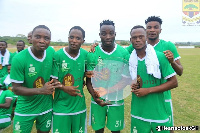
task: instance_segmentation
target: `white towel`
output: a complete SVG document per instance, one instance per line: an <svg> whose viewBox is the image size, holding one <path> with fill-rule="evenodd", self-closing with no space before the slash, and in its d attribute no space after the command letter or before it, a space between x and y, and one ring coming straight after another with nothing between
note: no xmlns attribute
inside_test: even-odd
<svg viewBox="0 0 200 133"><path fill-rule="evenodd" d="M10 75L9 73L4 81L5 85L8 86L11 82Z"/></svg>
<svg viewBox="0 0 200 133"><path fill-rule="evenodd" d="M2 66L8 65L9 63L10 53L6 48L6 51L4 55L3 57L1 53L0 51L0 64L2 64ZM4 56L3 61L3 63L1 60L2 56L3 58Z"/></svg>
<svg viewBox="0 0 200 133"><path fill-rule="evenodd" d="M160 68L159 70L159 65L160 65L155 51L153 47L149 44L147 44L146 53L145 62L147 69L147 73L154 76L156 78L160 79L161 77ZM136 52L136 50L133 50L130 56L129 63L129 68L132 79L133 80L135 80L137 78L137 74L138 58Z"/></svg>

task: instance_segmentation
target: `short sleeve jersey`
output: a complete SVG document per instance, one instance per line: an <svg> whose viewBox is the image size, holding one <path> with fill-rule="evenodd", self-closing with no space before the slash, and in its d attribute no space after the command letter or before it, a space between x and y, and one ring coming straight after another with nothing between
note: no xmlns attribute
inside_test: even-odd
<svg viewBox="0 0 200 133"><path fill-rule="evenodd" d="M13 93L9 90L0 90L0 104L4 104L7 98L11 99L12 100L13 100ZM12 108L12 103L11 101L11 105L10 108L6 109L7 108L0 108L0 115L6 115L11 116Z"/></svg>
<svg viewBox="0 0 200 133"><path fill-rule="evenodd" d="M129 53L130 55L134 49L132 44L131 44L127 47L126 48L126 49Z"/></svg>
<svg viewBox="0 0 200 133"><path fill-rule="evenodd" d="M125 60L126 60L129 54L124 48L117 44L115 44L115 47L113 51L109 53L103 50L101 46L102 45L100 45L95 48L95 52L93 53L88 53L87 58L87 71L89 71L94 70L95 66L99 63L103 61L104 59L107 60L113 60L117 61L118 60L120 61L124 59ZM114 83L117 83L114 81L119 81L118 78L120 78L115 76L117 75L112 74L112 70L113 71L115 70L114 66L113 69L110 69L111 74L110 75L109 80L111 81L109 85L106 86L111 87L115 85ZM123 100L121 100L117 102L118 104L123 103ZM109 65L109 63L107 64L103 64L105 65ZM93 98L92 99L94 102ZM113 92L112 94L114 94Z"/></svg>
<svg viewBox="0 0 200 133"><path fill-rule="evenodd" d="M23 86L29 88L27 89L36 88L42 88L46 82L50 81L50 76L52 73L53 55L55 51L52 47L48 47L44 52L43 58L41 59L37 59L39 58L35 57L31 50L30 46L29 48L22 51L13 58L10 76L12 82L17 83L21 83L22 85ZM34 95L30 96L18 96L17 105L15 111L16 113L23 114L39 114L48 110L52 110L52 95Z"/></svg>
<svg viewBox="0 0 200 133"><path fill-rule="evenodd" d="M6 65L4 66L3 67L1 63L0 65L0 80L3 76L4 78L4 75L8 74L7 70L7 66ZM9 54L9 59L8 63L11 64L12 56L13 58L13 53L9 52L10 56ZM1 59L2 64L5 57L3 55L1 58Z"/></svg>
<svg viewBox="0 0 200 133"><path fill-rule="evenodd" d="M158 93L152 93L142 97L138 97L134 94L132 94L131 114L134 116L144 120L147 121L155 120L156 121L164 120L168 119L168 114L166 110L165 104L165 100L164 93L162 92ZM137 76L138 75L137 77L140 78L140 87L143 88L147 88L147 89L151 87L158 86L162 84L162 79L167 79L175 75L175 73L173 69L169 63L167 59L163 53L156 51L156 52L160 65L159 70L160 68L161 75L161 79L158 79L154 77L154 76L147 73L147 70L145 62L145 57L142 61L138 59Z"/></svg>
<svg viewBox="0 0 200 133"><path fill-rule="evenodd" d="M76 96L71 96L67 93L62 90L58 89L56 89L55 94L53 105L53 108L54 112L59 113L67 113L65 114L72 113L76 113L82 111L86 109L85 98L83 91L84 72L85 72L86 59L87 51L81 48L80 49L78 55L74 58L69 55L66 51L65 48L63 48L61 49L55 53L54 57L53 70L53 76L51 77L58 79L63 85L68 86L80 86L76 89L79 89L82 96L84 97Z"/></svg>
<svg viewBox="0 0 200 133"><path fill-rule="evenodd" d="M6 88L8 90L13 91L12 88L12 84L10 78L10 74L8 74L4 76L0 81L1 88ZM16 95L12 92L15 98L19 96Z"/></svg>
<svg viewBox="0 0 200 133"><path fill-rule="evenodd" d="M155 50L162 52L168 50L169 50L173 53L174 57L174 60L180 59L181 58L180 55L179 55L176 47L172 42L168 41L168 42L161 39L160 39L159 43L153 46Z"/></svg>

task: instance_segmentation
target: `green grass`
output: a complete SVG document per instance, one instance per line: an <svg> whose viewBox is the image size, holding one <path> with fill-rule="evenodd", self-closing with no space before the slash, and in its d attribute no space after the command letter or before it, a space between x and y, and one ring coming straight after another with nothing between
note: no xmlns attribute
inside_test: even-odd
<svg viewBox="0 0 200 133"><path fill-rule="evenodd" d="M200 73L199 69L200 63L200 48L195 48L197 49L178 49L178 51L182 58L180 60L184 68L184 71L182 76L181 77L177 76L179 84L178 88L173 89L172 92L172 96L174 116L174 120L175 126L187 126L196 125L200 126L200 95L199 91L200 85ZM129 133L130 131L130 122L131 118L130 114L131 102L131 96L129 96L129 97L125 99L125 123L126 125L124 130L122 130L122 133ZM88 93L86 88L84 88L84 90L86 98L87 109L87 113L89 116L90 100L90 96ZM3 131L3 133L11 133L12 131L12 126ZM190 133L191 131L176 131L174 132L181 133ZM94 132L90 126L88 126L88 133ZM35 127L34 125L32 132L32 133L36 133ZM107 133L109 132L106 128L105 132ZM11 49L12 53L15 49ZM193 133L197 133L197 132L193 131L191 132Z"/></svg>

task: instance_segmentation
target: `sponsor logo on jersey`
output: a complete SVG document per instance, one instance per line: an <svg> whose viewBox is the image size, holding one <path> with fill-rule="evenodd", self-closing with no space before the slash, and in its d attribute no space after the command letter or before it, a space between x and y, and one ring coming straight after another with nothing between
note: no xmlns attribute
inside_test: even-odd
<svg viewBox="0 0 200 133"><path fill-rule="evenodd" d="M102 79L107 81L108 79L109 81L110 75L110 70L108 68L104 68L101 70L102 78Z"/></svg>
<svg viewBox="0 0 200 133"><path fill-rule="evenodd" d="M73 86L74 84L74 79L73 75L69 74L66 74L63 79L63 82L64 86Z"/></svg>
<svg viewBox="0 0 200 133"><path fill-rule="evenodd" d="M138 76L137 74L137 82L139 86L138 85L138 89L141 88L142 88L142 79L139 74Z"/></svg>
<svg viewBox="0 0 200 133"><path fill-rule="evenodd" d="M39 77L34 81L33 86L35 88L42 88L44 86L45 82L43 78L44 77Z"/></svg>
<svg viewBox="0 0 200 133"><path fill-rule="evenodd" d="M34 68L33 64L30 64L28 76L31 77L37 74L37 72L35 72L35 66Z"/></svg>

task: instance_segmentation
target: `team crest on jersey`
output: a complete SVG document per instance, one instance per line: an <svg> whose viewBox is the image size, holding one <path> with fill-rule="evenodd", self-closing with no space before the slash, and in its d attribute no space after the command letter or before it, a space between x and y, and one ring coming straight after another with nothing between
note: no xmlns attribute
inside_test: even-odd
<svg viewBox="0 0 200 133"><path fill-rule="evenodd" d="M67 66L67 64L64 59L62 62L62 72L63 72L68 70Z"/></svg>
<svg viewBox="0 0 200 133"><path fill-rule="evenodd" d="M63 84L66 86L73 86L74 84L74 79L73 75L69 74L66 74L63 79Z"/></svg>
<svg viewBox="0 0 200 133"><path fill-rule="evenodd" d="M42 88L44 86L45 82L43 78L44 77L39 77L34 81L33 86L35 88Z"/></svg>
<svg viewBox="0 0 200 133"><path fill-rule="evenodd" d="M103 60L99 55L98 61L98 65L103 65Z"/></svg>
<svg viewBox="0 0 200 133"><path fill-rule="evenodd" d="M137 76L137 82L139 86L138 85L138 89L142 87L142 79L138 74Z"/></svg>
<svg viewBox="0 0 200 133"><path fill-rule="evenodd" d="M37 72L35 72L35 66L34 68L33 64L30 64L28 76L31 77L37 74Z"/></svg>

